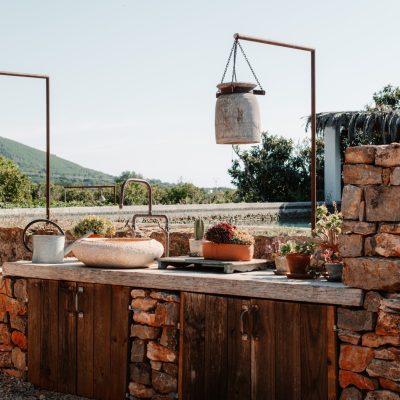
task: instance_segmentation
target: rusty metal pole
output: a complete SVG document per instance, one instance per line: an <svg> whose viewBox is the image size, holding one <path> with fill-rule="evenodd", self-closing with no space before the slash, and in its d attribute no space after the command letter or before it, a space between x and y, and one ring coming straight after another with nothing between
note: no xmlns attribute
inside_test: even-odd
<svg viewBox="0 0 400 400"><path fill-rule="evenodd" d="M50 217L50 77L46 75L32 74L20 73L4 71L0 71L0 75L4 76L19 77L27 78L46 79L46 217L49 221Z"/></svg>
<svg viewBox="0 0 400 400"><path fill-rule="evenodd" d="M275 46L289 48L297 50L306 51L311 53L311 228L314 229L316 224L316 85L315 54L316 52L314 48L307 47L293 44L275 41L251 36L243 35L237 33L233 35L236 40L242 40Z"/></svg>

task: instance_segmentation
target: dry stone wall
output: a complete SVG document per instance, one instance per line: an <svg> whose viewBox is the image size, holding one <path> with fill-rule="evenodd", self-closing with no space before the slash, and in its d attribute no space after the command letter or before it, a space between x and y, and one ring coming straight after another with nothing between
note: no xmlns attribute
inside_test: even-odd
<svg viewBox="0 0 400 400"><path fill-rule="evenodd" d="M343 173L344 187L342 197L342 211L344 218L342 234L339 239L339 251L344 258L343 281L346 285L366 290L363 308L338 308L337 323L340 344L339 367L339 384L342 389L340 400L400 400L400 164L400 143L380 146L358 146L346 150Z"/></svg>

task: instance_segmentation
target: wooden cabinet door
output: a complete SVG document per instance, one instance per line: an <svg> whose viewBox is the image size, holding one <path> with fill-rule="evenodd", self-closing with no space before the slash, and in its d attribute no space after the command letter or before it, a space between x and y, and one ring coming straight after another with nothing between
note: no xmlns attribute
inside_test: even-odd
<svg viewBox="0 0 400 400"><path fill-rule="evenodd" d="M43 388L103 400L124 400L127 388L129 322L129 288L120 286L100 285L46 280L30 279L28 285L29 310L28 317L28 378L30 382Z"/></svg>
<svg viewBox="0 0 400 400"><path fill-rule="evenodd" d="M202 399L214 399L291 400L336 399L336 343L333 329L334 321L334 308L329 306L218 296L190 293L183 293L183 309L181 353L182 380L180 389L183 400Z"/></svg>

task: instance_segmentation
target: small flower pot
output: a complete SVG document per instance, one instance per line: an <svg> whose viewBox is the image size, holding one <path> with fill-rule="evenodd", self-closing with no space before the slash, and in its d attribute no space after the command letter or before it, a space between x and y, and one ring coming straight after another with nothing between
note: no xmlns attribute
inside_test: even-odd
<svg viewBox="0 0 400 400"><path fill-rule="evenodd" d="M281 275L286 275L289 271L288 263L286 257L287 256L277 256L274 258L276 269L276 274Z"/></svg>
<svg viewBox="0 0 400 400"><path fill-rule="evenodd" d="M327 274L326 279L329 281L336 282L340 282L342 279L342 277L343 263L325 263L325 269Z"/></svg>
<svg viewBox="0 0 400 400"><path fill-rule="evenodd" d="M203 255L203 240L189 239L189 256L192 257L202 257Z"/></svg>
<svg viewBox="0 0 400 400"><path fill-rule="evenodd" d="M254 245L228 244L215 243L208 241L203 241L203 257L206 259L218 260L227 261L248 261L252 260L254 253Z"/></svg>
<svg viewBox="0 0 400 400"><path fill-rule="evenodd" d="M311 258L309 254L295 253L294 253L286 255L286 257L289 269L291 275L299 277L303 276L306 277L304 278L309 277L307 271L308 268L310 264L310 258Z"/></svg>

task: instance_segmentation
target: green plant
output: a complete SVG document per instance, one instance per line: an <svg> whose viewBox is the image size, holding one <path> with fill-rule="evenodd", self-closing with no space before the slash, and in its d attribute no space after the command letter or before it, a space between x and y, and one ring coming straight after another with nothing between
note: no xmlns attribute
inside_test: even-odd
<svg viewBox="0 0 400 400"><path fill-rule="evenodd" d="M202 218L196 218L194 224L194 236L195 240L202 240L204 236L204 222Z"/></svg>
<svg viewBox="0 0 400 400"><path fill-rule="evenodd" d="M282 244L280 247L279 251L282 256L285 256L289 254L307 254L312 255L315 251L315 246L316 246L314 242L308 241L304 243L296 243L293 241L289 241L287 242Z"/></svg>
<svg viewBox="0 0 400 400"><path fill-rule="evenodd" d="M106 218L95 216L88 216L78 221L79 222L74 226L73 231L74 235L78 237L82 236L91 231L95 234L106 236L112 236L115 232L115 228L112 222Z"/></svg>
<svg viewBox="0 0 400 400"><path fill-rule="evenodd" d="M341 232L341 228L343 219L342 214L338 212L337 207L335 202L333 202L334 211L331 214L325 204L318 206L316 210L316 226L313 232L313 236L319 238L326 244L332 246L338 244L338 236Z"/></svg>
<svg viewBox="0 0 400 400"><path fill-rule="evenodd" d="M237 244L250 245L254 244L254 238L247 231L239 229L235 226L228 223L220 223L215 225L208 229L205 236L206 240L208 240L216 243L227 244Z"/></svg>
<svg viewBox="0 0 400 400"><path fill-rule="evenodd" d="M291 253L294 248L295 243L290 241L289 242L281 244L279 251L280 255L285 256L290 253Z"/></svg>

